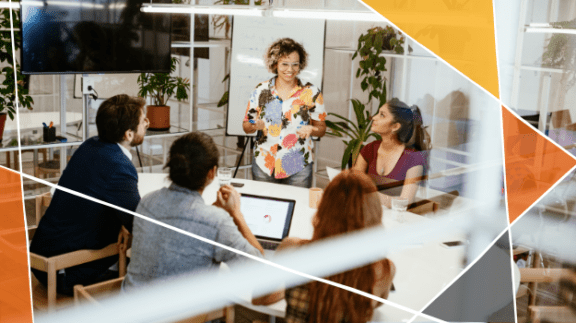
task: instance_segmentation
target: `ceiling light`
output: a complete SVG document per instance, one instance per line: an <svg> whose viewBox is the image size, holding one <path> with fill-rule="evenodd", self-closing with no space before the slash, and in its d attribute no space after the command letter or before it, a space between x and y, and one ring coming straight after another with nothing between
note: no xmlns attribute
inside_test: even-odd
<svg viewBox="0 0 576 323"><path fill-rule="evenodd" d="M197 14L213 14L226 15L249 16L262 16L262 10L257 9L253 8L238 8L239 6L232 7L222 6L213 6L209 7L205 6L184 6L160 5L156 4L154 5L143 5L141 9L142 12L157 13L174 13Z"/></svg>

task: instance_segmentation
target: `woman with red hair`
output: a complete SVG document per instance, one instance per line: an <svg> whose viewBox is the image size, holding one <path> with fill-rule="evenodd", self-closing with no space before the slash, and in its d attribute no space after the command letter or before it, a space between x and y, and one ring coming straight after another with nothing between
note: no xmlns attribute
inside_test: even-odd
<svg viewBox="0 0 576 323"><path fill-rule="evenodd" d="M309 243L371 227L382 225L382 209L376 187L369 176L361 172L350 170L345 170L332 180L326 189L313 221L314 231L311 241L294 238L288 238L279 246L277 250L303 246ZM367 322L371 319L374 309L381 304L373 300L328 284L313 281L307 284L280 291L253 300L254 305L265 305L273 303L285 297L287 302L286 317L286 323L362 323ZM383 298L387 298L395 272L395 266L390 260L384 259L377 262L328 277L327 279L374 295Z"/></svg>

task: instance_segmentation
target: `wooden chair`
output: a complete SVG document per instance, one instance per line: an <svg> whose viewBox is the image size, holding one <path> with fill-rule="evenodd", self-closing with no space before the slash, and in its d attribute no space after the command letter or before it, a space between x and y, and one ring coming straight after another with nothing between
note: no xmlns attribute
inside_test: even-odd
<svg viewBox="0 0 576 323"><path fill-rule="evenodd" d="M126 259L125 246L118 247L117 243L113 243L100 250L80 250L51 257L46 257L30 252L30 267L47 273L47 300L48 312L53 311L56 303L56 282L57 272L60 270L115 255L119 255L119 274L122 278L126 273ZM36 197L36 225L29 228L29 238L32 239L36 230L38 224L43 214L43 207L47 207L50 203L51 199L50 192L46 193Z"/></svg>
<svg viewBox="0 0 576 323"><path fill-rule="evenodd" d="M116 295L120 292L122 282L124 278L120 277L115 279L87 286L78 285L74 286L74 301L77 306L84 302L88 302L94 304L99 304L98 300L99 298L108 297ZM177 323L200 323L217 319L224 318L226 323L234 323L234 306L223 308L182 320L177 321Z"/></svg>
<svg viewBox="0 0 576 323"><path fill-rule="evenodd" d="M520 283L551 283L558 282L561 280L568 280L576 284L576 277L575 273L568 269L556 268L520 268ZM528 311L530 318L533 323L538 323L542 321L555 322L572 322L576 321L576 313L571 310L568 306L547 306L529 305Z"/></svg>

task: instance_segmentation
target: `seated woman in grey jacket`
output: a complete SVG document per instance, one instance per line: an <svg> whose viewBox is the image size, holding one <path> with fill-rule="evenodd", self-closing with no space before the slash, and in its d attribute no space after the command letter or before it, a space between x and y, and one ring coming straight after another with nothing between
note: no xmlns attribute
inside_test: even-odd
<svg viewBox="0 0 576 323"><path fill-rule="evenodd" d="M177 139L171 146L169 159L165 167L169 169L169 176L173 183L168 187L153 192L143 197L135 212L140 214L253 255L262 256L263 249L248 227L240 209L240 195L232 186L222 186L217 194L217 202L212 205L206 205L202 197L203 189L213 181L216 173L219 156L218 150L211 137L199 132L192 132ZM209 269L216 266L221 262L227 262L244 257L235 253L192 238L141 218L136 217L134 221L131 260L122 286L123 290L128 291L144 285L151 281L193 271Z"/></svg>

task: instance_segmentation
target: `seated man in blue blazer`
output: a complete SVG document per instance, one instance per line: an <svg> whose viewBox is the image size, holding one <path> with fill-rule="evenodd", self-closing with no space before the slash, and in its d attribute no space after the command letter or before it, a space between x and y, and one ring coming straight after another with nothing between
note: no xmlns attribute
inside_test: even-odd
<svg viewBox="0 0 576 323"><path fill-rule="evenodd" d="M137 172L131 160L130 148L142 144L149 121L144 112L145 99L123 95L117 95L103 102L99 108L96 119L98 135L85 141L72 156L58 183L61 186L134 212L140 200ZM30 251L43 256L49 257L84 249L100 249L114 242L120 242L119 233L132 230L133 216L115 209L56 189L51 202L40 222L30 247ZM118 255L69 268L59 272L57 276L57 292L71 295L75 284L87 285L112 278L113 274L107 270L118 261ZM47 274L33 269L34 274L40 282L46 284Z"/></svg>

